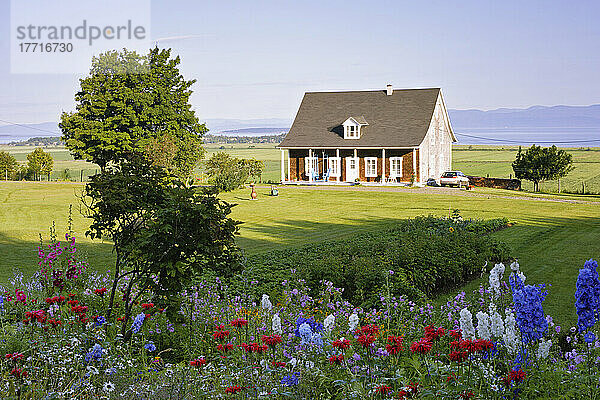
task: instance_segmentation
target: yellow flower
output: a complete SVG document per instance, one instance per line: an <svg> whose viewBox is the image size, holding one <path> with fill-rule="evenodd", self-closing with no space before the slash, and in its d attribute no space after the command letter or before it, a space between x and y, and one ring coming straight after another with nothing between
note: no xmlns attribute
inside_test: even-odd
<svg viewBox="0 0 600 400"><path fill-rule="evenodd" d="M454 232L454 228L453 227L449 227L449 231L452 232Z"/></svg>

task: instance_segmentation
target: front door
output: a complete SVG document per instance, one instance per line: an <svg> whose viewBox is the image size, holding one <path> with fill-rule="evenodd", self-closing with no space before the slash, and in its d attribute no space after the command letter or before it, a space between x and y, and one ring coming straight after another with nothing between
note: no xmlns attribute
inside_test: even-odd
<svg viewBox="0 0 600 400"><path fill-rule="evenodd" d="M346 157L346 181L349 182L354 182L357 178L358 180L358 157Z"/></svg>

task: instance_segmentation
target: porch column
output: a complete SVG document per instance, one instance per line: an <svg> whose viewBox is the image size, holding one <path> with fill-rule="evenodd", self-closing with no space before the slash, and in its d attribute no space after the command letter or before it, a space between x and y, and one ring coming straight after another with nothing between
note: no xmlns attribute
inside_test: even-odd
<svg viewBox="0 0 600 400"><path fill-rule="evenodd" d="M308 160L309 164L308 166L309 178L309 182L311 182L313 181L313 177L312 160L312 151L313 150L309 149L309 155Z"/></svg>
<svg viewBox="0 0 600 400"><path fill-rule="evenodd" d="M418 178L417 171L417 167L416 152L416 148L413 148L412 156L413 160L413 171L415 182L416 182Z"/></svg>
<svg viewBox="0 0 600 400"><path fill-rule="evenodd" d="M284 160L285 158L284 152L284 149L281 149L281 183L284 183L285 181Z"/></svg>
<svg viewBox="0 0 600 400"><path fill-rule="evenodd" d="M291 166L290 155L290 151L288 150L287 167L287 178L290 182L291 180Z"/></svg>
<svg viewBox="0 0 600 400"><path fill-rule="evenodd" d="M338 176L336 177L336 181L339 182L341 181L342 173L342 163L340 157L340 153L339 149L336 149L336 157L338 160Z"/></svg>
<svg viewBox="0 0 600 400"><path fill-rule="evenodd" d="M385 175L386 171L386 158L385 149L382 149L382 184L384 184L386 183L386 179Z"/></svg>

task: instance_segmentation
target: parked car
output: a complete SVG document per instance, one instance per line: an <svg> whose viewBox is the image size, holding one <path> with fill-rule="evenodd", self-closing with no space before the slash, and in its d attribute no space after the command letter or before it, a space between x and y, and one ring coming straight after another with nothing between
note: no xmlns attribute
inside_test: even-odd
<svg viewBox="0 0 600 400"><path fill-rule="evenodd" d="M440 186L453 186L462 187L462 186L469 187L469 179L460 171L448 171L444 172L440 178Z"/></svg>

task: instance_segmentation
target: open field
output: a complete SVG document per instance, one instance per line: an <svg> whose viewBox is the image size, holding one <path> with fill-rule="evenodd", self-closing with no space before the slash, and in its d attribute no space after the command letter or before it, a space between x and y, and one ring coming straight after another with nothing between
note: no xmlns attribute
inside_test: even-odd
<svg viewBox="0 0 600 400"><path fill-rule="evenodd" d="M403 218L432 214L438 216L447 215L449 209L460 209L463 216L479 218L507 217L517 225L495 234L510 245L528 277L528 283L551 283L550 294L546 302L547 311L563 323L573 322L574 314L572 303L577 272L587 258L600 258L600 199L596 196L545 196L541 198L526 196L514 196L514 192L485 189L475 189L472 193L445 188L402 189L398 188L379 191L374 188L304 188L282 187L280 197L269 197L267 187L260 187L258 201L249 201L248 190L244 189L223 195L224 200L239 204L234 208L233 217L243 221L239 243L249 255L284 246L295 246L310 242L344 238L357 232L382 229ZM65 231L69 203L74 205L74 229L80 241L82 250L88 254L91 267L98 269L110 268L112 261L109 243L90 242L83 234L86 229L86 220L79 214L77 194L81 191L81 184L20 182L1 182L0 190L0 281L6 281L15 266L31 273L36 267L36 248L39 233L45 234L54 219L59 236ZM467 288L477 287L478 282L473 282Z"/></svg>
<svg viewBox="0 0 600 400"><path fill-rule="evenodd" d="M453 147L453 169L461 170L469 175L509 178L513 173L511 164L515 157L518 147L504 146L471 146L461 145ZM565 178L561 182L562 191L581 193L584 184L587 193L600 193L600 148L567 149L573 155L575 169ZM212 154L218 151L224 151L236 157L249 158L255 158L265 162L265 171L262 178L264 182L280 180L280 151L271 144L210 144L205 146L207 151L207 159ZM45 149L55 158L54 171L51 176L52 181L61 178L63 169L68 168L73 179L79 182L82 169L85 182L87 176L94 174L97 168L94 164L73 160L68 151L62 147ZM0 151L7 151L14 155L19 162L26 163L26 155L34 149L33 147L0 146ZM555 181L542 182L540 187L543 192L557 192L559 184ZM532 190L531 182L523 181L523 189ZM201 165L197 172L197 177L204 181Z"/></svg>

